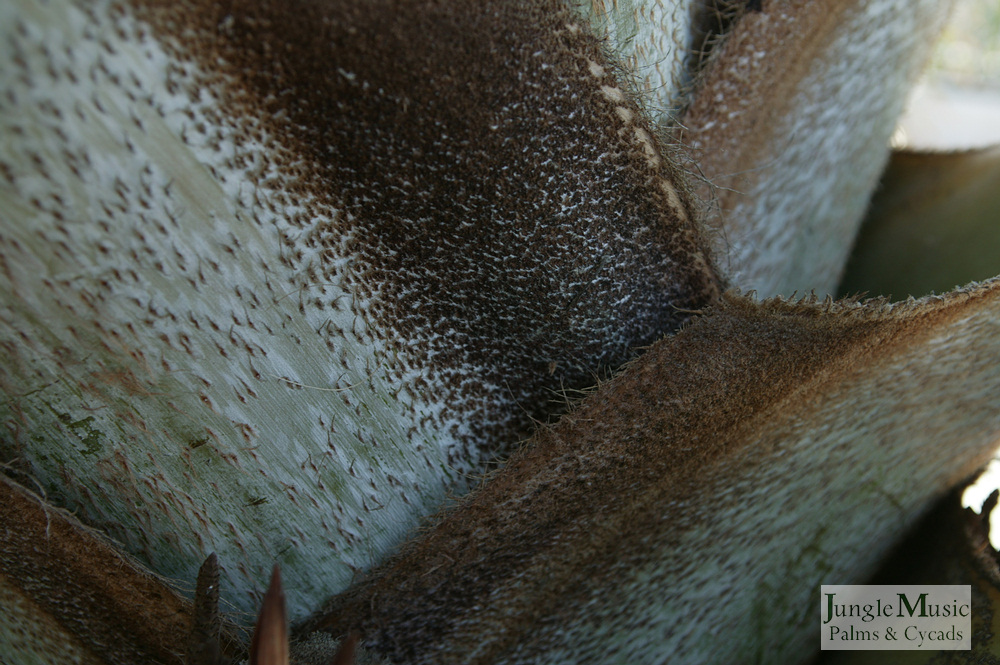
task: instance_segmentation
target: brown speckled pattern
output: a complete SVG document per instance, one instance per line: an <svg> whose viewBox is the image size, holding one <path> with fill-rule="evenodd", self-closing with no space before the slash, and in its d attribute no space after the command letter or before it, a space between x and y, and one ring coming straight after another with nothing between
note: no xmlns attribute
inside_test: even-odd
<svg viewBox="0 0 1000 665"><path fill-rule="evenodd" d="M307 192L312 205L337 209L334 219L287 243L287 261L296 261L304 251L320 257L309 265L311 282L338 282L357 296L356 302L309 301L308 307L351 308L365 334L379 339L397 363L390 371L412 391L443 403L456 440L493 448L549 409L554 389L589 384L601 369L616 365L679 324L718 290L700 242L653 138L603 62L598 44L572 16L550 3L484 5L478 2L256 3L252 6L151 2L138 12L184 57L218 72L219 114L259 117L261 132L295 151L274 157L290 201ZM354 330L330 331L328 335L359 334Z"/></svg>

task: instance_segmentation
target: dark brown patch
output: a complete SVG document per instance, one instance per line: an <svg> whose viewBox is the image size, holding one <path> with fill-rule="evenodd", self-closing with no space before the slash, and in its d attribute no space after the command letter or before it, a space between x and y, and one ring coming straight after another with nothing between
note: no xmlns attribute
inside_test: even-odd
<svg viewBox="0 0 1000 665"><path fill-rule="evenodd" d="M677 177L663 161L653 166L615 108L624 105L634 113L636 127L646 127L633 103L611 99L601 88L617 85L611 74L596 76L590 64L604 62L598 42L559 3L403 2L388 0L364 4L309 1L216 4L148 1L138 11L178 53L222 74L209 86L225 100L219 114L256 117L286 151L272 156L284 175L298 180L290 199L310 197L343 213L302 241L311 247L330 248L313 280L338 280L358 296L349 306L368 327L358 335L381 339L402 362L387 371L396 378L415 366L422 375L410 388L447 406L445 417L459 415L469 430L450 433L458 439L481 444L499 435L508 440L548 408L552 390L589 384L602 369L615 366L678 325L718 291L698 231L674 211L660 181ZM336 255L354 254L351 268L334 266Z"/></svg>

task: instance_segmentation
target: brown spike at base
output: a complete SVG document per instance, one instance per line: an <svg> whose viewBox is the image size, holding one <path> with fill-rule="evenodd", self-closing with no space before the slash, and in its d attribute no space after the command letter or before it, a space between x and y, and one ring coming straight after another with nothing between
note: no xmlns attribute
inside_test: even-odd
<svg viewBox="0 0 1000 665"><path fill-rule="evenodd" d="M355 649L358 639L357 633L352 632L344 638L339 648L332 661L332 665L354 665L355 661Z"/></svg>
<svg viewBox="0 0 1000 665"><path fill-rule="evenodd" d="M250 665L289 665L289 646L284 594L282 590L280 568L275 563L269 586L264 596L252 639L250 653Z"/></svg>
<svg viewBox="0 0 1000 665"><path fill-rule="evenodd" d="M220 646L221 618L219 614L219 570L217 556L213 551L207 558L199 570L194 602L194 615L188 645L187 665L223 665L228 662L222 655Z"/></svg>

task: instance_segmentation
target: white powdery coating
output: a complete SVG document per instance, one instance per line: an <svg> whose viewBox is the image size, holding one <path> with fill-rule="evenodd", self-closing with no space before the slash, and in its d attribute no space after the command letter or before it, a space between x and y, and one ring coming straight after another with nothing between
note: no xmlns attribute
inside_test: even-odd
<svg viewBox="0 0 1000 665"><path fill-rule="evenodd" d="M298 239L341 213L281 192L285 180L270 157L252 117L239 128L219 124L212 91L189 88L198 73L175 61L132 21L97 2L85 11L70 3L7 2L0 7L0 264L1 385L31 385L33 396L13 395L0 408L4 452L27 460L40 481L149 562L161 574L193 581L201 558L215 550L224 570L224 596L244 612L254 608L274 560L283 563L291 619L301 617L392 548L448 491L463 488L476 459L449 460L450 428L437 407L405 387L417 371L388 353L360 316L370 304L328 274L351 272L346 236L336 246L310 252Z"/></svg>

